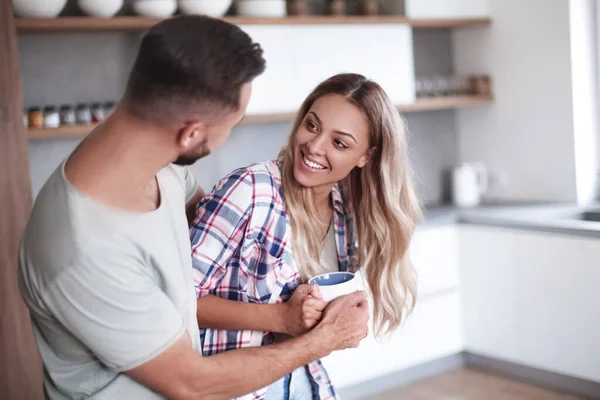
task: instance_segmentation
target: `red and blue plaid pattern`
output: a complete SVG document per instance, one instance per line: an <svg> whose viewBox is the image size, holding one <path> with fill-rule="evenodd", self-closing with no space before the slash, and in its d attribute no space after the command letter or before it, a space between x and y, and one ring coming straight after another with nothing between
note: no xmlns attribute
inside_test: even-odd
<svg viewBox="0 0 600 400"><path fill-rule="evenodd" d="M276 160L236 170L218 182L212 192L203 198L198 207L196 217L191 229L192 258L196 291L198 297L210 294L227 299L255 303L280 303L286 301L300 283L300 276L291 248L291 229L285 209L281 181L281 160ZM208 356L229 350L272 343L274 334L268 332L201 329L203 355ZM355 251L353 221L344 205L340 188L335 184L332 194L334 209L334 224L340 271L352 270ZM328 400L338 398L326 371L319 360L305 366L312 381L314 399ZM264 388L239 399L263 399L266 392Z"/></svg>

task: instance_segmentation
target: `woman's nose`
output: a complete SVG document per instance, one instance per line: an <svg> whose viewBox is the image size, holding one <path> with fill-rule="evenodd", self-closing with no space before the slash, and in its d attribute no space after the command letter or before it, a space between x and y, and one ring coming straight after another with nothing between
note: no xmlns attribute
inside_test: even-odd
<svg viewBox="0 0 600 400"><path fill-rule="evenodd" d="M321 133L317 135L316 135L312 140L307 143L307 146L311 154L316 155L324 155L326 146L326 135L322 133Z"/></svg>

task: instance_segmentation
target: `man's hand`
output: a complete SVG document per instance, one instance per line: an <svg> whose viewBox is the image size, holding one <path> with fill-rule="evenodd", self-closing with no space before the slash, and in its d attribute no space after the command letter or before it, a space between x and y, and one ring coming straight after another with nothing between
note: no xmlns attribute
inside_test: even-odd
<svg viewBox="0 0 600 400"><path fill-rule="evenodd" d="M359 347L360 342L368 335L368 328L369 314L367 297L365 291L359 291L354 293L340 297L332 301L324 310L322 320L309 334L315 333L314 337L319 343L323 345L327 355L333 351Z"/></svg>
<svg viewBox="0 0 600 400"><path fill-rule="evenodd" d="M294 336L298 336L309 331L318 324L322 317L323 311L327 306L326 302L320 300L321 296L317 285L299 285L292 296L281 308L283 324L286 333Z"/></svg>

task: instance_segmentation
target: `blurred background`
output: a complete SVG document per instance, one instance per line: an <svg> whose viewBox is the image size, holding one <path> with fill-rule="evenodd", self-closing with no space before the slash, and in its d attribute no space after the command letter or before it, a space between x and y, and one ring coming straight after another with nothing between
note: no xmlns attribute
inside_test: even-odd
<svg viewBox="0 0 600 400"><path fill-rule="evenodd" d="M324 361L343 399L559 399L600 398L600 210L597 181L599 154L598 110L599 68L598 4L596 0L259 0L12 0L16 18L1 34L14 38L17 58L29 163L21 174L34 198L51 173L93 127L109 115L115 102L119 100L144 30L172 13L197 13L223 17L239 25L264 47L268 71L256 80L246 120L234 130L227 144L193 166L194 174L206 191L234 168L274 158L290 133L291 121L302 100L321 80L340 72L358 72L382 84L405 118L418 192L427 210L409 251L419 275L419 296L416 310L396 333L378 340L370 335L359 349L332 354ZM3 307L18 302L14 296Z"/></svg>

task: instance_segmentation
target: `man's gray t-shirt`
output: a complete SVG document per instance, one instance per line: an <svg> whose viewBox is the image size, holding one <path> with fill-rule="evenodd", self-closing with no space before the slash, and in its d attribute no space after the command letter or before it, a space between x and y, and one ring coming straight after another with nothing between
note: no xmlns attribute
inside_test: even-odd
<svg viewBox="0 0 600 400"><path fill-rule="evenodd" d="M39 194L23 238L19 255L19 282L22 295L30 310L35 339L44 363L45 390L49 399L59 399L92 397L98 399L153 399L162 397L122 372L145 363L167 348L184 334L188 334L196 351L201 350L196 317L196 300L193 284L189 234L184 207L199 187L188 168L169 164L156 175L160 191L160 205L155 211L146 213L131 213L107 207L79 192L64 177L64 162L52 175Z"/></svg>

